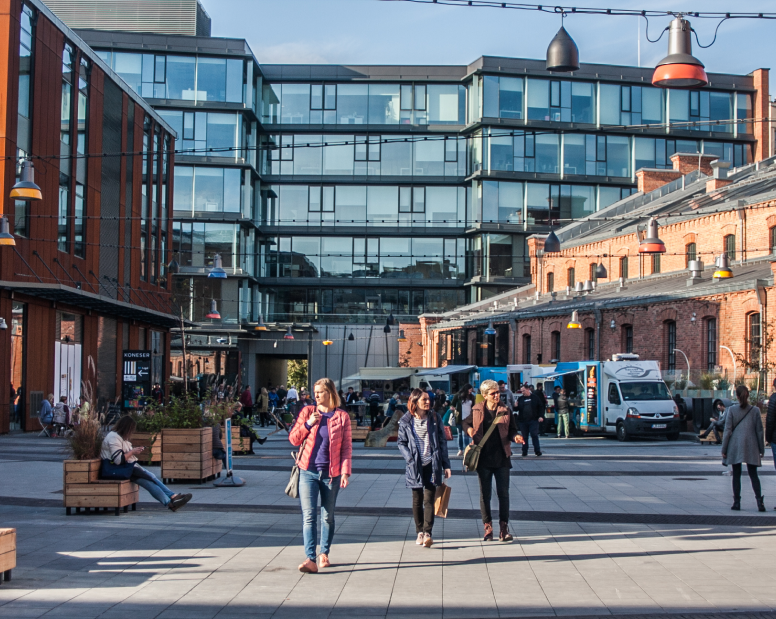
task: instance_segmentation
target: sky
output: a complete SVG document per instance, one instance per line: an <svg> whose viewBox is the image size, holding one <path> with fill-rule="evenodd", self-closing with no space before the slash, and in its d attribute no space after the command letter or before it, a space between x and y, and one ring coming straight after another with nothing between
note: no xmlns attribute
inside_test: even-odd
<svg viewBox="0 0 776 619"><path fill-rule="evenodd" d="M260 63L401 64L468 64L483 55L529 58L544 58L548 44L561 25L560 15L504 9L374 0L201 0L212 20L212 36L246 39ZM581 62L633 65L639 65L639 40L641 66L654 66L667 52L667 34L657 43L646 42L644 18L580 15L566 17L565 26L579 47ZM720 26L716 43L708 49L699 49L693 41L693 51L710 72L746 74L757 68L776 68L776 20L728 20ZM669 2L650 0L627 2L614 0L575 0L576 6L661 10L736 11L743 12L776 11L774 0L697 0ZM717 21L708 19L692 18L691 22L704 46L711 42ZM671 20L667 18L650 18L650 38L654 40Z"/></svg>

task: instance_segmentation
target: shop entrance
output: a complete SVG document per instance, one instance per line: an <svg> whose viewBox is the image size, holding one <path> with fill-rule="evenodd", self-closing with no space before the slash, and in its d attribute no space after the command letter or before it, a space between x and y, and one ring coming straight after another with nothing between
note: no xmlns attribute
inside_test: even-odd
<svg viewBox="0 0 776 619"><path fill-rule="evenodd" d="M257 393L263 387L268 388L280 385L289 385L289 361L307 361L307 355L277 355L256 354L256 370L255 381ZM296 387L307 387L307 383Z"/></svg>

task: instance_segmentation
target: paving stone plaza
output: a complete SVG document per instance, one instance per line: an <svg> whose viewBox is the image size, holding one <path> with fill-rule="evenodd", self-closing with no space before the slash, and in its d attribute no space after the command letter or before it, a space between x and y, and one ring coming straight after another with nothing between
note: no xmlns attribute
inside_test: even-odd
<svg viewBox="0 0 776 619"><path fill-rule="evenodd" d="M301 575L296 568L304 557L299 504L282 493L291 467L286 435L277 433L252 456L235 457L236 472L248 482L243 488L225 489L206 484L177 484L171 488L194 494L192 502L175 514L163 508L142 490L138 510L116 517L110 512L66 515L62 503L62 441L15 435L0 437L0 510L2 526L18 528L18 566L11 581L0 586L0 617L176 619L251 617L269 618L416 617L458 618L743 613L747 617L776 617L776 588L772 587L776 542L776 476L769 456L760 472L769 513L759 514L746 479L741 513L731 512L730 477L724 476L717 447L688 442L640 441L624 444L604 439L544 439L542 458L514 456L510 490L514 543L481 542L477 477L460 473L460 459L455 459L449 518L436 520L432 549L416 546L403 462L394 444L374 450L355 444L352 484L339 495L331 569L316 575Z"/></svg>

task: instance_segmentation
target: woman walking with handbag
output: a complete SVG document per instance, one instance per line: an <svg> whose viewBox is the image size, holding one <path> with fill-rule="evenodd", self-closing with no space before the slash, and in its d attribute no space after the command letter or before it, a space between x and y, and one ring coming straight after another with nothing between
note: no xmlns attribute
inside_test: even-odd
<svg viewBox="0 0 776 619"><path fill-rule="evenodd" d="M303 514L303 536L307 559L298 567L302 573L317 573L319 568L330 567L328 556L333 539L335 522L334 511L339 490L348 486L352 465L351 423L348 414L340 407L340 400L333 382L328 377L317 381L313 387L316 404L304 407L299 413L289 438L292 445L301 447L297 461L299 472L298 490ZM321 501L321 516L322 524L320 546L320 554L316 556L318 498L320 494Z"/></svg>
<svg viewBox="0 0 776 619"><path fill-rule="evenodd" d="M493 380L484 380L480 386L480 391L485 401L473 405L471 416L463 420L463 426L475 446L469 446L476 458L468 460L478 475L480 488L480 507L484 530L484 541L493 541L493 533L491 509L492 483L495 476L499 507L500 541L511 542L514 538L509 532L509 472L511 468L511 441L522 445L523 439L519 433L512 412L500 403L499 385Z"/></svg>
<svg viewBox="0 0 776 619"><path fill-rule="evenodd" d="M741 384L736 389L737 404L728 408L725 417L725 426L721 450L724 465L732 465L734 504L730 509L740 511L742 463L746 463L747 469L758 506L758 510L762 512L766 511L761 490L761 486L757 471L764 453L764 436L759 408L749 404L749 389Z"/></svg>
<svg viewBox="0 0 776 619"><path fill-rule="evenodd" d="M143 447L133 448L130 439L137 426L136 421L126 414L118 420L112 431L107 434L102 443L100 456L102 460L100 471L100 477L104 479L129 479L145 489L159 502L174 512L191 500L192 494L175 494L168 488L152 473L137 464L137 455L143 451Z"/></svg>
<svg viewBox="0 0 776 619"><path fill-rule="evenodd" d="M444 479L451 478L451 469L443 424L439 415L430 409L430 399L428 393L420 389L414 389L408 399L408 412L399 421L397 445L406 462L406 486L412 490L413 513L417 536L416 544L429 548L433 544L432 533L434 518L436 488L442 485Z"/></svg>

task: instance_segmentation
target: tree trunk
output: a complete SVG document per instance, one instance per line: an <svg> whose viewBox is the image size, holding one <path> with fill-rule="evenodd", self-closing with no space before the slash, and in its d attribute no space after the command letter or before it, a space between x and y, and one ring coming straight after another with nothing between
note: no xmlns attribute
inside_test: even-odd
<svg viewBox="0 0 776 619"><path fill-rule="evenodd" d="M387 445L388 439L391 435L398 427L399 420L404 416L405 412L399 409L397 409L388 423L382 428L378 430L369 432L365 440L365 447L372 447L381 448Z"/></svg>

